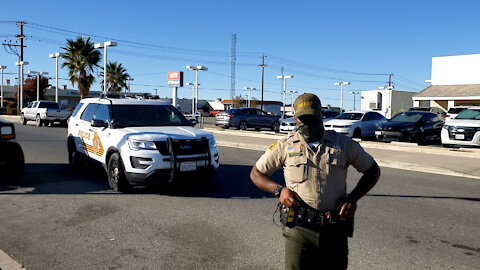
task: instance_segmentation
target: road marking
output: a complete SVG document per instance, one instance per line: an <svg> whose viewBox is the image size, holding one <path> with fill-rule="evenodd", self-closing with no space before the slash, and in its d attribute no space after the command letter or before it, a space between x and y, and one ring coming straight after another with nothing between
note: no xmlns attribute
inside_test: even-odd
<svg viewBox="0 0 480 270"><path fill-rule="evenodd" d="M0 248L0 269L3 270L25 270L26 268L22 267L24 266L20 264L3 251Z"/></svg>

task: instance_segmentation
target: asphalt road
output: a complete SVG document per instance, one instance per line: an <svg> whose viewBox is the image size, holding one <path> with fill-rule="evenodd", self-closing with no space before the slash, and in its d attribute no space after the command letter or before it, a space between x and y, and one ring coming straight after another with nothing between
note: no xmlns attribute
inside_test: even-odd
<svg viewBox="0 0 480 270"><path fill-rule="evenodd" d="M215 180L208 186L202 186L197 178L174 186L145 190L138 190L131 194L121 194L110 191L103 172L93 166L81 173L72 174L67 165L66 129L61 127L38 127L16 125L18 139L25 153L27 166L24 179L18 183L0 183L0 248L28 269L283 269L283 241L280 228L271 221L278 200L255 188L248 177L251 166L262 152L223 147L219 149L222 166ZM480 264L480 183L477 179L461 178L384 168L379 184L359 202L354 236L350 241L350 269L477 269ZM351 169L348 180L350 189L360 175ZM275 180L282 182L282 174L276 174Z"/></svg>

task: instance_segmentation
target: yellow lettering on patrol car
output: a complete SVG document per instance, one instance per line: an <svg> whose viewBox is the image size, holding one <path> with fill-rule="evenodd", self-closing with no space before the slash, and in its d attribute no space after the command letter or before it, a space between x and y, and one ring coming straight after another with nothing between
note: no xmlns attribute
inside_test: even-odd
<svg viewBox="0 0 480 270"><path fill-rule="evenodd" d="M85 147L88 152L101 156L103 155L104 151L104 149L100 139L97 132L94 133L93 141L93 145L90 145L84 142Z"/></svg>
<svg viewBox="0 0 480 270"><path fill-rule="evenodd" d="M78 136L87 140L90 140L90 133L80 130L79 129Z"/></svg>
<svg viewBox="0 0 480 270"><path fill-rule="evenodd" d="M267 148L272 151L273 150L277 147L278 143L279 142L276 142L272 144Z"/></svg>

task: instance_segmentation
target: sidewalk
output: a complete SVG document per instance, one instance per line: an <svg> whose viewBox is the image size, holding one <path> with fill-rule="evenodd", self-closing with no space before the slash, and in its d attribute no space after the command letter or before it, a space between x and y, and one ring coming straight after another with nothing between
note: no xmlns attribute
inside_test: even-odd
<svg viewBox="0 0 480 270"><path fill-rule="evenodd" d="M383 167L446 175L461 177L467 177L480 179L480 148L461 148L457 149L429 146L419 146L415 144L407 143L386 143L370 141L359 141L363 148L374 157L379 165ZM205 128L205 130L214 133L217 141L217 145L222 146L262 151L266 150L268 146L286 135L270 134L271 133L230 130L220 130L212 128Z"/></svg>

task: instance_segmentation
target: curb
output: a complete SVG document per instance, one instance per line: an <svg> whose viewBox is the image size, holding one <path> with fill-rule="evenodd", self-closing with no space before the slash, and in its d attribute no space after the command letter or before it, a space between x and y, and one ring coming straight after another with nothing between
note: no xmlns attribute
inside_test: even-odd
<svg viewBox="0 0 480 270"><path fill-rule="evenodd" d="M3 251L0 248L0 269L5 270L25 270L24 266L16 261Z"/></svg>

